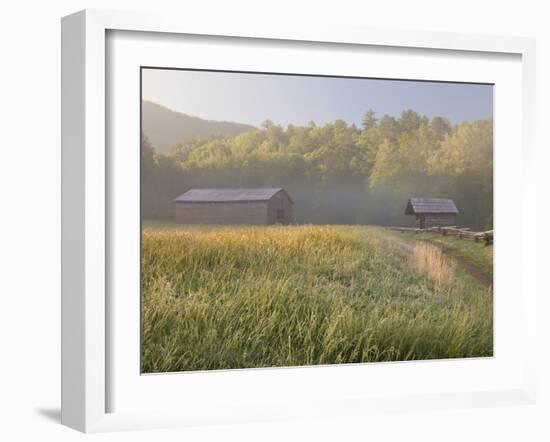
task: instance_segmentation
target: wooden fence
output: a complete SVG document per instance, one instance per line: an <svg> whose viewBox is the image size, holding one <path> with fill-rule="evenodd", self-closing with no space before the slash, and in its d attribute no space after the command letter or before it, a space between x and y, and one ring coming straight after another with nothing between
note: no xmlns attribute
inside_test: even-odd
<svg viewBox="0 0 550 442"><path fill-rule="evenodd" d="M469 228L460 228L456 226L449 226L447 227L434 227L423 229L417 228L395 227L388 227L388 229L403 232L411 232L416 234L425 233L438 233L444 236L456 236L460 239L472 240L476 242L484 241L485 246L493 244L494 234L494 230L478 232L471 231Z"/></svg>

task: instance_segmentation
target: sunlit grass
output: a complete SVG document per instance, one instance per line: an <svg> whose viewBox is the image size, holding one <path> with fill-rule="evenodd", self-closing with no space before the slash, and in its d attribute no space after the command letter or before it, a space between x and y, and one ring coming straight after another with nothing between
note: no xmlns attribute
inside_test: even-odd
<svg viewBox="0 0 550 442"><path fill-rule="evenodd" d="M456 264L437 247L426 243L414 244L413 252L411 257L413 266L419 273L427 275L434 283L436 288L440 290L454 281Z"/></svg>
<svg viewBox="0 0 550 442"><path fill-rule="evenodd" d="M252 227L189 227L145 224L142 241L142 372L157 372L241 368L487 356L492 355L492 291L449 269L447 276L438 276L410 264L415 255L395 242L386 240L384 232L366 227L326 226ZM455 264L440 256L437 261L441 275Z"/></svg>

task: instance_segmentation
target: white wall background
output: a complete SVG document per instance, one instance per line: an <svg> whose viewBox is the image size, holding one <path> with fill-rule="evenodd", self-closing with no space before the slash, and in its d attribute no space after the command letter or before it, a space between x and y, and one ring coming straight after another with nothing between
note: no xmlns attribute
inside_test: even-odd
<svg viewBox="0 0 550 442"><path fill-rule="evenodd" d="M550 141L546 122L550 120L550 38L549 15L543 1L527 0L513 2L468 0L454 1L431 0L355 1L350 0L326 1L271 0L261 1L231 0L202 0L171 2L164 0L68 0L46 1L21 0L0 6L0 199L1 203L0 222L0 439L8 441L27 440L81 440L87 437L59 425L60 307L60 17L84 8L167 11L174 14L214 15L230 21L234 15L252 20L341 23L384 28L399 28L529 36L536 37L538 46L538 103L539 187L544 196L539 207L541 220L550 220L549 211L542 202L549 199L548 176ZM540 304L539 339L541 376L541 397L537 406L509 407L474 410L461 410L373 416L326 421L292 422L178 430L168 430L95 435L94 440L108 441L191 440L358 440L464 440L535 441L550 440L550 389L549 326L542 321L550 307L548 299L542 295ZM546 260L542 250L547 249L549 240L533 232L533 240L539 243L539 270L542 277ZM548 281L541 279L539 292L550 294Z"/></svg>

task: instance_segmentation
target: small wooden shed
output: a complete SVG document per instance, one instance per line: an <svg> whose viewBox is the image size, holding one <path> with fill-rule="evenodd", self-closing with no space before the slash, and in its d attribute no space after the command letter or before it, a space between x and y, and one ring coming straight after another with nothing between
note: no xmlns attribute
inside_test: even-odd
<svg viewBox="0 0 550 442"><path fill-rule="evenodd" d="M264 225L277 223L286 225L293 223L293 201L283 188L211 188L207 189L192 189L184 193L175 199L175 219L177 223L194 224L245 224Z"/></svg>
<svg viewBox="0 0 550 442"><path fill-rule="evenodd" d="M404 214L416 216L416 227L421 229L433 227L456 226L456 217L458 210L452 199L432 198L409 198Z"/></svg>

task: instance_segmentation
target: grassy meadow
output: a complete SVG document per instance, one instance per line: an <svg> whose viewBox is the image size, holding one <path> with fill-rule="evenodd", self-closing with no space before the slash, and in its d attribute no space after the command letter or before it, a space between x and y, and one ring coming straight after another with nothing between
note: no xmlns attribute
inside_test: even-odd
<svg viewBox="0 0 550 442"><path fill-rule="evenodd" d="M378 228L359 226L194 227L145 223L142 234L142 369L143 373L367 362L492 356L493 344L492 289L481 283L437 245L410 236L402 237ZM484 249L480 244L469 243L487 254L492 247ZM486 255L485 264L493 261Z"/></svg>

